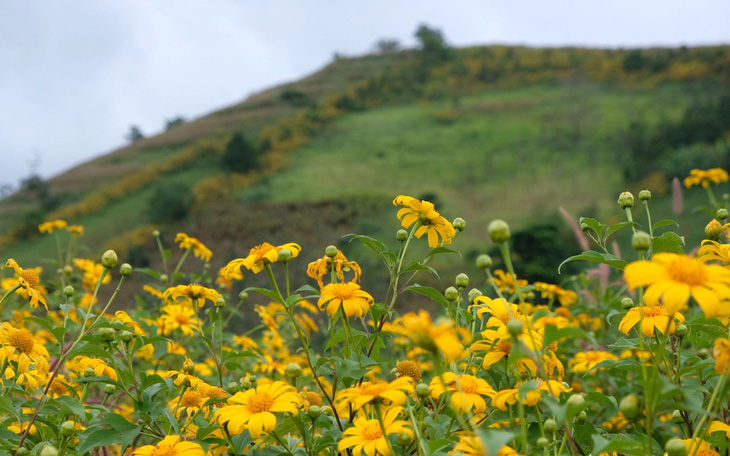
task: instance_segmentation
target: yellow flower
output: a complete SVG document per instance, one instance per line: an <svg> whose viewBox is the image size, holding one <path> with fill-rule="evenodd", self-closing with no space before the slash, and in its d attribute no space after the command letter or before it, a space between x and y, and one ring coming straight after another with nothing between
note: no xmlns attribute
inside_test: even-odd
<svg viewBox="0 0 730 456"><path fill-rule="evenodd" d="M715 241L709 240L704 240L697 254L703 262L715 260L721 262L727 266L730 262L730 244L721 244Z"/></svg>
<svg viewBox="0 0 730 456"><path fill-rule="evenodd" d="M724 170L720 168L712 168L714 169L704 170L694 169L690 171L690 175L684 179L684 185L688 188L694 185L702 185L703 189L709 187L710 182L717 184L728 181L729 179L728 173Z"/></svg>
<svg viewBox="0 0 730 456"><path fill-rule="evenodd" d="M389 435L399 435L403 433L407 434L412 438L414 434L410 428L408 421L396 419L403 409L402 407L393 407L385 411L382 418L383 422L381 427L380 422L376 419L368 419L364 417L360 417L355 419L352 427L347 428L344 432L338 445L338 451L343 452L344 449L353 448L352 453L355 456L360 456L364 453L368 456L374 456L378 454L385 456L391 455L389 442L386 440ZM384 428L385 434L382 433Z"/></svg>
<svg viewBox="0 0 730 456"><path fill-rule="evenodd" d="M66 395L70 395L70 391L68 387L68 382L64 376L58 373L52 381L48 391L48 394L52 397L56 398L60 396Z"/></svg>
<svg viewBox="0 0 730 456"><path fill-rule="evenodd" d="M273 431L276 427L276 412L287 412L297 416L299 406L302 402L302 398L292 386L280 381L275 381L269 384L260 385L245 392L238 392L227 400L230 405L215 412L214 420L225 426L230 434L235 435L239 434L248 427L251 437L258 438L265 432Z"/></svg>
<svg viewBox="0 0 730 456"><path fill-rule="evenodd" d="M584 373L589 371L601 362L607 360L619 360L617 356L605 351L588 351L584 352L579 352L574 355L573 359L569 361L568 366L575 373Z"/></svg>
<svg viewBox="0 0 730 456"><path fill-rule="evenodd" d="M427 232L429 247L434 248L443 244L450 244L455 235L455 231L451 223L439 214L434 208L433 204L424 200L420 201L414 198L403 195L399 195L394 199L393 204L397 206L407 206L397 212L397 217L405 229L417 222L421 223L420 224L413 235L419 239Z"/></svg>
<svg viewBox="0 0 730 456"><path fill-rule="evenodd" d="M224 268L224 276L229 279L233 278L236 274L240 275L241 267L245 267L256 274L262 271L266 264L277 262L279 257L279 251L286 249L291 253L292 258L297 257L302 248L297 243L288 243L283 245L275 246L266 242L251 249L249 255L243 259L236 259L229 262Z"/></svg>
<svg viewBox="0 0 730 456"><path fill-rule="evenodd" d="M497 392L492 399L492 404L499 409L504 411L508 409L508 405L514 405L520 399L525 405L531 406L535 406L539 401L541 397L541 392L547 392L557 398L562 393L570 392L572 388L566 388L561 382L554 380L548 380L547 382L540 380L532 380L538 385L534 388L524 393L524 397L520 397L520 388L506 389Z"/></svg>
<svg viewBox="0 0 730 456"><path fill-rule="evenodd" d="M233 284L233 280L243 280L243 275L240 270L236 271L234 270L230 271L230 276L226 276L226 267L220 267L217 278L215 283L221 287L227 290L231 290Z"/></svg>
<svg viewBox="0 0 730 456"><path fill-rule="evenodd" d="M181 395L183 396L173 398L169 403L170 408L177 418L179 419L182 413L186 412L187 417L190 418L201 409L205 401L203 394L196 390L188 389Z"/></svg>
<svg viewBox="0 0 730 456"><path fill-rule="evenodd" d="M562 306L569 306L573 304L577 301L577 294L571 290L566 290L556 285L540 282L535 282L534 284L537 290L541 291L541 298L552 300L557 298Z"/></svg>
<svg viewBox="0 0 730 456"><path fill-rule="evenodd" d="M97 358L92 358L84 356L77 356L73 361L75 369L82 377L86 369L92 369L95 376L104 376L116 381L118 377L116 372L113 368L108 366L105 361Z"/></svg>
<svg viewBox="0 0 730 456"><path fill-rule="evenodd" d="M2 341L2 348L0 348L0 361L6 360L18 362L18 371L23 372L28 372L31 363L41 370L48 371L48 366L49 354L45 347L37 341L29 330L22 328L16 328L8 322L3 322L0 326L0 341Z"/></svg>
<svg viewBox="0 0 730 456"><path fill-rule="evenodd" d="M168 304L160 309L165 314L160 316L159 321L159 331L164 335L168 335L178 328L187 336L192 337L200 327L200 322L194 309L190 305Z"/></svg>
<svg viewBox="0 0 730 456"><path fill-rule="evenodd" d="M685 320L681 313L676 313L673 317L667 314L663 306L647 306L642 307L635 307L631 308L621 321L618 329L623 333L628 335L631 328L641 321L642 323L641 329L643 334L648 337L653 337L655 329L663 333L667 331L669 335L674 333L676 327L675 320L682 324Z"/></svg>
<svg viewBox="0 0 730 456"><path fill-rule="evenodd" d="M257 342L253 339L249 337L244 335L238 336L233 336L233 341L238 344L241 345L242 349L246 351L250 351L254 350L258 348Z"/></svg>
<svg viewBox="0 0 730 456"><path fill-rule="evenodd" d="M716 363L715 368L718 373L723 375L730 373L730 340L721 338L715 340L712 354Z"/></svg>
<svg viewBox="0 0 730 456"><path fill-rule="evenodd" d="M390 382L365 382L359 386L352 387L341 391L338 395L337 400L340 403L346 403L352 406L352 410L358 410L366 404L373 402L384 402L388 405L399 406L404 404L406 400L407 394L414 394L413 380L409 377L400 377Z"/></svg>
<svg viewBox="0 0 730 456"><path fill-rule="evenodd" d="M18 435L20 435L28 429L29 421L26 421L21 425L17 423L14 423L8 426L6 429ZM36 435L38 431L35 425L31 425L28 433L31 435Z"/></svg>
<svg viewBox="0 0 730 456"><path fill-rule="evenodd" d="M495 390L484 380L468 374L462 374L458 376L452 372L445 372L442 377L436 377L429 383L429 390L432 397L436 400L448 391L450 394L450 405L453 410L465 413L473 411L475 413L483 413L486 409L486 402L483 396L491 398L495 396Z"/></svg>
<svg viewBox="0 0 730 456"><path fill-rule="evenodd" d="M464 347L459 337L466 338L466 332L457 332L450 321L434 326L429 313L422 309L417 313L409 312L398 318L392 323L387 323L383 326L383 330L389 332L406 336L416 345L427 350L440 352L448 362L460 360L465 352Z"/></svg>
<svg viewBox="0 0 730 456"><path fill-rule="evenodd" d="M103 265L87 259L83 259L75 258L73 261L76 266L84 272L83 277L82 284L85 289L92 291L95 289L96 285L104 270ZM109 283L112 279L111 274L107 273L102 283L105 284Z"/></svg>
<svg viewBox="0 0 730 456"><path fill-rule="evenodd" d="M72 235L78 237L83 236L84 232L84 226L82 225L71 225L66 227L66 230Z"/></svg>
<svg viewBox="0 0 730 456"><path fill-rule="evenodd" d="M353 271L354 275L352 282L358 282L362 273L360 266L355 261L348 261L344 254L338 249L337 254L332 258L326 255L315 261L308 264L307 275L317 281L320 287L325 287L322 278L333 271L332 265L334 262L334 271L341 282L345 282L344 271Z"/></svg>
<svg viewBox="0 0 730 456"><path fill-rule="evenodd" d="M119 321L123 323L134 330L135 334L142 336L146 336L147 334L139 323L131 318L125 311L120 310L115 312L115 317L114 315L113 321Z"/></svg>
<svg viewBox="0 0 730 456"><path fill-rule="evenodd" d="M67 222L63 220L53 220L55 221L50 221L42 223L38 227L40 233L52 233L57 229L61 229L67 227Z"/></svg>
<svg viewBox="0 0 730 456"><path fill-rule="evenodd" d="M630 289L648 285L644 297L645 303L652 306L657 305L661 299L668 315L673 315L685 306L691 295L704 311L706 317L710 318L727 313L721 306L722 300L730 298L730 270L718 265L706 265L701 260L683 255L663 252L655 254L650 261L639 261L628 264L624 271L624 277Z"/></svg>
<svg viewBox="0 0 730 456"><path fill-rule="evenodd" d="M166 300L170 299L185 298L198 305L198 307L203 307L206 299L207 299L214 303L222 297L216 290L208 288L198 284L192 284L188 285L181 285L167 289L163 294L163 298Z"/></svg>
<svg viewBox="0 0 730 456"><path fill-rule="evenodd" d="M511 274L509 274L500 269L494 270L494 276L488 280L495 284L502 292L510 294L516 292L518 288L523 288L528 285L528 281L521 279L514 280Z"/></svg>
<svg viewBox="0 0 730 456"><path fill-rule="evenodd" d="M160 299L164 299L164 293L160 291L153 287L149 285L145 284L144 286L143 284L143 290Z"/></svg>
<svg viewBox="0 0 730 456"><path fill-rule="evenodd" d="M205 456L205 452L201 446L197 443L193 442L181 441L181 436L167 436L156 445L146 445L135 449L131 456Z"/></svg>
<svg viewBox="0 0 730 456"><path fill-rule="evenodd" d="M687 455L696 456L720 456L720 453L713 450L709 442L697 438L693 439L686 439L682 440L687 448Z"/></svg>
<svg viewBox="0 0 730 456"><path fill-rule="evenodd" d="M320 298L318 301L318 306L321 310L325 305L329 315L333 316L342 308L347 317L356 316L361 317L369 310L373 300L372 296L368 293L361 289L359 285L353 282L347 282L343 283L330 283L320 290Z"/></svg>
<svg viewBox="0 0 730 456"><path fill-rule="evenodd" d="M726 437L730 439L730 425L724 423L720 421L715 420L710 425L707 430L707 434L712 434L716 432L726 432Z"/></svg>
<svg viewBox="0 0 730 456"><path fill-rule="evenodd" d="M13 258L7 260L6 264L6 268L13 268L18 276L17 278L18 282L27 294L30 300L30 304L32 308L37 308L40 302L48 311L48 307L45 299L41 292L46 290L40 285L40 279L36 271L32 269L22 269Z"/></svg>
<svg viewBox="0 0 730 456"><path fill-rule="evenodd" d="M459 441L453 449L448 453L466 456L489 456L489 455L482 439L474 435L462 433L459 437ZM518 454L514 449L504 444L499 450L496 456L517 456Z"/></svg>
<svg viewBox="0 0 730 456"><path fill-rule="evenodd" d="M175 242L179 244L179 248L185 250L192 250L194 255L199 258L205 261L210 261L212 255L212 251L207 248L203 243L196 238L190 237L184 233L181 232L176 234Z"/></svg>

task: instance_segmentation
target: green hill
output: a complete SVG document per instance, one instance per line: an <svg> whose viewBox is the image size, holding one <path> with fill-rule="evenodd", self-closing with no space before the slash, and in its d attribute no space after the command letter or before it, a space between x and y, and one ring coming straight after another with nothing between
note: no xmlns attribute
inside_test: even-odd
<svg viewBox="0 0 730 456"><path fill-rule="evenodd" d="M107 154L0 202L0 250L4 257L18 257L31 264L55 251L54 237L37 235L37 223L58 217L85 226L84 243L92 247L91 255L112 246L136 266L156 261L156 245L149 234L155 227L162 230L168 246L178 230L199 238L214 251L214 269L260 242L300 242L311 259L347 231L391 237L397 226L391 201L398 193L431 199L447 218L464 217L469 226L455 241L471 257L486 250L484 227L492 218L504 218L517 230L552 223L565 227L556 212L560 205L573 214L619 219L614 200L621 190L648 187L657 195L656 204L668 210L667 190L672 177L686 171L696 156L729 159L720 133L729 129L720 115L699 115L694 111L720 113L730 80L730 47L632 50L554 49L494 46L453 50L435 60L423 50L337 60L310 77L256 94L247 100ZM260 148L262 167L243 174L232 174L221 167L221 157L233 133L241 133ZM175 203L185 207L182 221L157 220L154 199L164 206ZM691 123L695 132L712 123L704 137L669 137ZM568 255L579 249L566 232L559 247ZM689 196L701 200L699 191Z"/></svg>

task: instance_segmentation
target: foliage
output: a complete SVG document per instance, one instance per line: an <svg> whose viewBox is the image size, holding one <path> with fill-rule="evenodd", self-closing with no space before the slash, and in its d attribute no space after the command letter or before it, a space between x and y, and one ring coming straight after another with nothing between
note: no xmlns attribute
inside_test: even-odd
<svg viewBox="0 0 730 456"><path fill-rule="evenodd" d="M132 143L133 143L145 138L145 137L138 125L131 125L129 131L125 136L125 139Z"/></svg>
<svg viewBox="0 0 730 456"><path fill-rule="evenodd" d="M166 120L165 123L165 130L170 130L170 129L183 124L187 121L186 120L185 118L181 116L176 116L174 117Z"/></svg>
<svg viewBox="0 0 730 456"><path fill-rule="evenodd" d="M260 151L242 135L237 133L233 135L226 146L225 151L221 157L221 162L223 169L233 172L244 173L257 169L261 166L260 155Z"/></svg>
<svg viewBox="0 0 730 456"><path fill-rule="evenodd" d="M167 223L175 222L184 219L192 207L193 201L193 195L190 188L186 183L170 183L161 185L156 188L148 202L147 212L152 222Z"/></svg>

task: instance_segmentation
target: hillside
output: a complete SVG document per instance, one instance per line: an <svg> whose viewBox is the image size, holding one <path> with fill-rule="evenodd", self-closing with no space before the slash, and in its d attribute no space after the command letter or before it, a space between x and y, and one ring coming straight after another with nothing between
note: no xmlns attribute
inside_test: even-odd
<svg viewBox="0 0 730 456"><path fill-rule="evenodd" d="M156 247L149 233L159 227L169 247L178 229L199 238L214 251L213 269L259 242L300 242L311 259L345 231L390 237L397 226L390 201L399 193L432 199L447 218L464 217L470 225L457 241L470 257L485 250L484 226L493 218L507 219L516 231L540 223L563 223L556 216L559 205L576 215L615 217L614 202L619 191L647 186L659 197L667 192L669 181L684 165L670 169L650 157L633 169L632 135L639 124L642 139L656 139L654 131L672 122L684 122L696 103L713 103L727 90L730 79L730 47L642 50L540 49L492 46L458 50L443 60L430 61L426 54L411 51L338 60L303 80L270 89L241 102L90 161L48 181L46 191L59 203L45 208L36 191L24 191L0 203L0 250L4 257L23 257L27 263L38 262L56 249L53 236L38 236L34 228L44 219L64 218L86 227L84 240L92 256L111 246L136 266L156 261ZM262 150L261 168L242 174L229 174L219 163L233 133L242 133ZM183 221L155 220L149 200L169 188L190 188ZM563 248L569 255L578 249L567 236ZM688 152L670 149L671 157L685 157ZM668 209L668 202L659 198L657 204ZM648 179L626 179L632 173Z"/></svg>

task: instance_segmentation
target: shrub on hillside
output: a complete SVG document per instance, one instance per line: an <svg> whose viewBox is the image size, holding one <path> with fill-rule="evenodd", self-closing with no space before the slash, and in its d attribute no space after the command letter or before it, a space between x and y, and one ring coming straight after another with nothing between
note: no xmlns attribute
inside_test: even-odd
<svg viewBox="0 0 730 456"><path fill-rule="evenodd" d="M221 159L222 167L229 171L243 173L260 168L260 153L258 149L242 135L237 132L228 143L225 151Z"/></svg>
<svg viewBox="0 0 730 456"><path fill-rule="evenodd" d="M152 222L167 223L178 221L184 219L187 215L193 203L193 197L190 189L185 183L168 183L157 188L148 202L148 211Z"/></svg>

